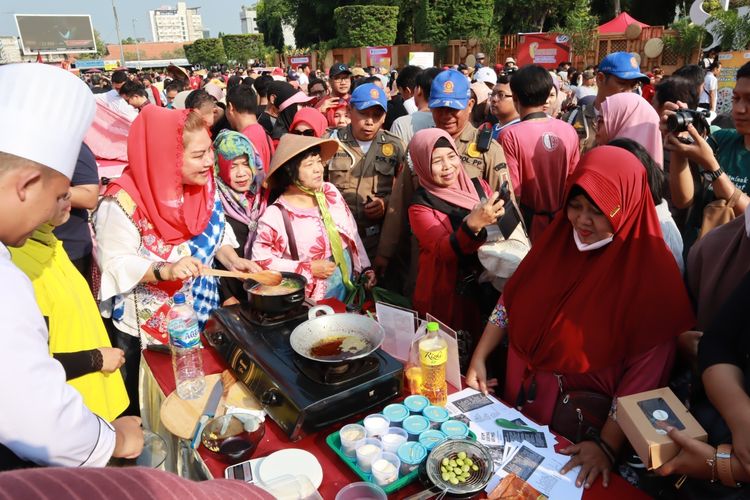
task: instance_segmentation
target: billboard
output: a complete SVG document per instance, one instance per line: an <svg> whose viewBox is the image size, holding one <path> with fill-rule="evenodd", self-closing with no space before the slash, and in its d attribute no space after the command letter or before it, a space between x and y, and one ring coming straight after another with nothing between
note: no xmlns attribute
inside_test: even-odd
<svg viewBox="0 0 750 500"><path fill-rule="evenodd" d="M561 63L569 60L570 55L569 40L567 36L553 33L534 33L530 34L520 34L518 47L517 48L516 63L520 67L530 64L537 64L549 69L554 69Z"/></svg>
<svg viewBox="0 0 750 500"><path fill-rule="evenodd" d="M389 69L391 65L391 47L382 46L380 47L366 47L366 57L367 66L383 67Z"/></svg>
<svg viewBox="0 0 750 500"><path fill-rule="evenodd" d="M50 15L14 14L24 56L40 53L45 54L76 53L95 53L97 49L90 15Z"/></svg>
<svg viewBox="0 0 750 500"><path fill-rule="evenodd" d="M732 101L733 91L736 81L736 73L741 66L750 61L750 52L746 51L737 51L733 52L723 52L719 54L719 60L722 66L720 75L718 79L717 106L716 113L729 113L732 109Z"/></svg>

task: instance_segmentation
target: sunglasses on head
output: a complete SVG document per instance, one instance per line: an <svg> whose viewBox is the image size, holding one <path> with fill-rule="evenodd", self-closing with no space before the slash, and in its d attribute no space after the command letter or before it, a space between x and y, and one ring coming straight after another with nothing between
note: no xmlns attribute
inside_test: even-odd
<svg viewBox="0 0 750 500"><path fill-rule="evenodd" d="M296 130L291 131L292 134L306 136L314 137L316 132L312 129L307 129L302 131Z"/></svg>

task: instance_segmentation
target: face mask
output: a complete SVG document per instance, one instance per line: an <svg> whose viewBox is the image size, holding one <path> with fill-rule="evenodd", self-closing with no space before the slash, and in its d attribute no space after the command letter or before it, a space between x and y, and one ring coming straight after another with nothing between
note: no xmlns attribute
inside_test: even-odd
<svg viewBox="0 0 750 500"><path fill-rule="evenodd" d="M579 237L578 233L574 228L573 233L575 243L579 251L583 252L590 251L601 248L605 246L613 241L613 236L604 239L591 244L587 244L582 242Z"/></svg>

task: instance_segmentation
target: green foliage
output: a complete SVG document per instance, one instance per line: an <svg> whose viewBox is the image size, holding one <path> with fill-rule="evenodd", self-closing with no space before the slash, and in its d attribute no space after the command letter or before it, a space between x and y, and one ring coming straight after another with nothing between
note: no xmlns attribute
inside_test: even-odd
<svg viewBox="0 0 750 500"><path fill-rule="evenodd" d="M213 65L226 63L227 59L221 39L217 38L208 38L206 39L200 39L196 40L190 44L183 45L186 57L191 65L199 65L205 67L209 67Z"/></svg>
<svg viewBox="0 0 750 500"><path fill-rule="evenodd" d="M383 46L391 45L395 42L399 8L395 6L361 5L353 5L335 8L334 13L337 26L338 40L341 46L350 47Z"/></svg>
<svg viewBox="0 0 750 500"><path fill-rule="evenodd" d="M498 30L492 30L493 13L495 8L495 0L424 0L421 4L417 17L416 39L421 42L425 42L437 45L444 43L451 39L464 39L472 37L483 38Z"/></svg>
<svg viewBox="0 0 750 500"><path fill-rule="evenodd" d="M730 10L716 12L713 16L718 26L718 33L721 37L720 48L725 51L740 50L745 50L750 43L750 13L740 16L737 10L731 9Z"/></svg>
<svg viewBox="0 0 750 500"><path fill-rule="evenodd" d="M124 45L136 44L137 42L138 41L131 37L127 37L127 38L121 40L121 43Z"/></svg>
<svg viewBox="0 0 750 500"><path fill-rule="evenodd" d="M508 34L549 30L551 26L564 24L566 14L575 8L576 0L495 0L495 5L493 26L499 33Z"/></svg>
<svg viewBox="0 0 750 500"><path fill-rule="evenodd" d="M670 25L670 28L676 31L677 36L666 36L663 38L665 46L669 48L679 56L681 56L686 63L690 61L695 51L701 47L706 33L703 27L693 24L688 17L684 17Z"/></svg>
<svg viewBox="0 0 750 500"><path fill-rule="evenodd" d="M283 30L282 23L293 21L296 5L293 0L261 0L257 3L256 8L258 29L263 35L265 45L273 47L280 52L284 50Z"/></svg>
<svg viewBox="0 0 750 500"><path fill-rule="evenodd" d="M265 48L263 42L263 36L259 34L242 34L238 35L225 35L221 38L226 56L229 61L246 66L248 59L262 59L265 53Z"/></svg>
<svg viewBox="0 0 750 500"><path fill-rule="evenodd" d="M109 52L107 48L106 44L103 40L99 31L94 28L94 36L97 49L96 53L81 54L77 54L76 59L87 60L100 59L104 56L109 55Z"/></svg>
<svg viewBox="0 0 750 500"><path fill-rule="evenodd" d="M591 14L591 0L575 0L575 4L565 17L563 25L557 25L551 28L550 31L564 34L571 38L569 42L573 54L580 55L584 55L588 52L594 49L597 39L597 34L596 29L599 23L597 18Z"/></svg>

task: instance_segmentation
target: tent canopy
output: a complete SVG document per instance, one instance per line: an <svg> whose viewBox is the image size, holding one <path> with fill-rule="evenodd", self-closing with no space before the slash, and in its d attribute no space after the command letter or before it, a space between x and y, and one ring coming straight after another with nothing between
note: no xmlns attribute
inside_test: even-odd
<svg viewBox="0 0 750 500"><path fill-rule="evenodd" d="M632 24L634 23L643 27L648 27L650 26L637 20L625 12L622 12L620 15L606 23L598 27L598 32L601 34L616 33L624 33L628 25Z"/></svg>

